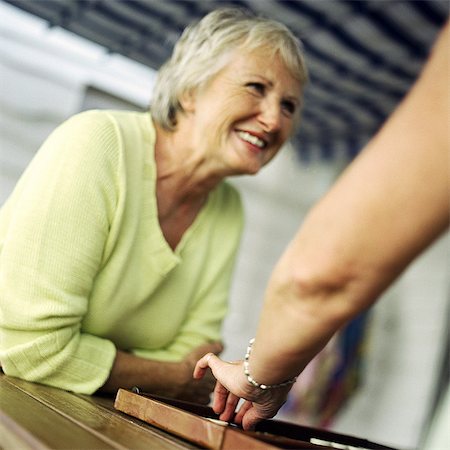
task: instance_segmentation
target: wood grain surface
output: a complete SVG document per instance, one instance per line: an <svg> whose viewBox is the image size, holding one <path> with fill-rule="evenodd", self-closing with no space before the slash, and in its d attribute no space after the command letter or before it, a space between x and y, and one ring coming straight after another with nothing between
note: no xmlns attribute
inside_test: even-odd
<svg viewBox="0 0 450 450"><path fill-rule="evenodd" d="M170 450L177 449L197 449L198 447L155 428L140 420L118 412L113 406L113 398L79 395L62 390L20 380L0 373L0 448L5 450L52 449L70 449L74 450L93 449L131 449L135 450L146 449Z"/></svg>

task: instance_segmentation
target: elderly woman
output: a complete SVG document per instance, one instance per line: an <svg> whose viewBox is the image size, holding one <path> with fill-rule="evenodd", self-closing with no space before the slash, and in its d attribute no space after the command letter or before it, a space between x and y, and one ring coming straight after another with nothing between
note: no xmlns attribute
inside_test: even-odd
<svg viewBox="0 0 450 450"><path fill-rule="evenodd" d="M213 377L194 381L191 375L197 359L207 352L220 353L220 326L225 314L231 276L243 224L239 194L223 180L226 176L258 173L277 153L293 131L298 118L306 72L299 43L284 25L234 9L219 9L207 15L197 24L187 28L175 47L172 57L160 70L150 112L88 111L72 117L53 132L38 152L0 212L0 360L5 374L85 394L137 385L149 392L207 403L214 384Z"/></svg>

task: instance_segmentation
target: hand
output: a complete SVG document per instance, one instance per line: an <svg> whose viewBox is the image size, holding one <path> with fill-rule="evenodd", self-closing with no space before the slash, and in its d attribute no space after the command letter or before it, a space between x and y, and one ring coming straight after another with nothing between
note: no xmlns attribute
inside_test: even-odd
<svg viewBox="0 0 450 450"><path fill-rule="evenodd" d="M244 373L243 361L233 362L224 362L212 353L209 353L202 357L196 364L193 375L195 379L200 379L207 373L209 367L217 380L216 386L214 390L213 410L220 415L220 419L228 422L233 421L236 423L241 424L245 431L255 428L256 423L264 419L272 418L286 401L287 396L293 385L266 390L263 390L252 385L248 381ZM245 400L235 415L236 408L241 398Z"/></svg>
<svg viewBox="0 0 450 450"><path fill-rule="evenodd" d="M223 351L223 345L218 342L201 345L190 352L181 363L182 373L182 384L176 397L182 400L189 401L206 405L210 403L210 394L213 392L215 384L215 379L210 370L205 370L204 378L196 379L192 379L192 373L198 359L206 353L211 354L218 354Z"/></svg>

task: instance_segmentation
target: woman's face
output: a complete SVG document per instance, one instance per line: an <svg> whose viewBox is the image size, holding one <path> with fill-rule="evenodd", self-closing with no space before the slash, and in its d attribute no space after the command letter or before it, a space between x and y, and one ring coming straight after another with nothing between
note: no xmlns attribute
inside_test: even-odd
<svg viewBox="0 0 450 450"><path fill-rule="evenodd" d="M291 134L299 113L301 94L301 84L289 72L279 57L269 59L264 48L251 51L237 50L232 56L228 64L196 95L183 105L191 121L191 133L194 149L199 150L217 166L227 174L255 174L274 157Z"/></svg>

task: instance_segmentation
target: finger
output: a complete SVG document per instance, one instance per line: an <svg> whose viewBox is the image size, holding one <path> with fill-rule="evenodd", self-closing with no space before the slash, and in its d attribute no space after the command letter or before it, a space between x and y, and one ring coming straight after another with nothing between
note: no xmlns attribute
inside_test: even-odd
<svg viewBox="0 0 450 450"><path fill-rule="evenodd" d="M220 414L220 420L223 420L228 422L234 420L235 411L240 398L234 394L230 393L229 392L227 399L224 411Z"/></svg>
<svg viewBox="0 0 450 450"><path fill-rule="evenodd" d="M216 385L214 390L214 394L212 407L214 411L218 414L222 413L225 410L226 404L228 397L229 392L220 382L216 382Z"/></svg>
<svg viewBox="0 0 450 450"><path fill-rule="evenodd" d="M204 361L202 357L203 363L203 364L207 364L216 378L218 379L222 378L219 376L219 374L223 376L224 374L223 370L227 369L225 368L231 363L228 363L224 361L219 357L212 353L207 354L209 355L205 355L205 359Z"/></svg>
<svg viewBox="0 0 450 450"><path fill-rule="evenodd" d="M252 407L243 415L242 420L242 428L247 431L252 430L254 430L257 423L264 419L260 416L259 416L255 407Z"/></svg>
<svg viewBox="0 0 450 450"><path fill-rule="evenodd" d="M253 403L247 400L240 406L240 407L237 413L234 418L235 423L242 424L242 420L244 415L246 414L249 409L253 407Z"/></svg>
<svg viewBox="0 0 450 450"><path fill-rule="evenodd" d="M207 353L207 354L202 357L202 358L198 360L194 368L193 375L194 379L199 379L203 377L207 370L209 366L209 363L210 359L215 355L212 353Z"/></svg>

